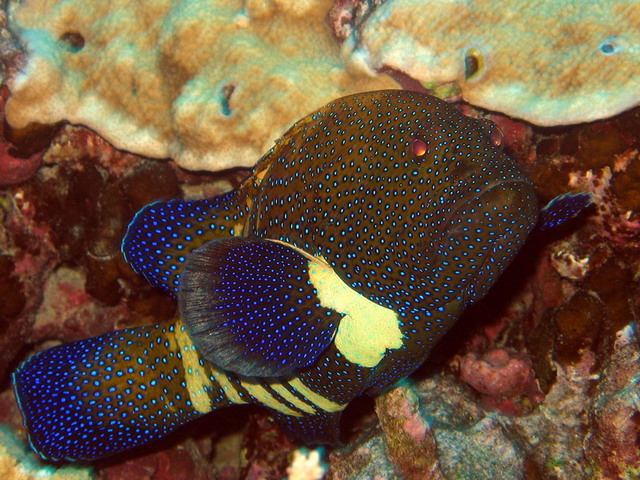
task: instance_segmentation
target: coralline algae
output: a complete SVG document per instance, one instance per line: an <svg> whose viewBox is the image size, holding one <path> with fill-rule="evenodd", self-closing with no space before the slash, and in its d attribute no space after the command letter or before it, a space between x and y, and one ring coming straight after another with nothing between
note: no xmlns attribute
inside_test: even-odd
<svg viewBox="0 0 640 480"><path fill-rule="evenodd" d="M28 0L14 5L9 23L25 44L28 52L23 70L9 82L11 97L6 107L7 119L12 126L20 128L32 122L49 123L65 120L89 126L118 147L151 157L173 157L183 168L216 170L237 165L251 166L293 120L331 100L349 93L396 86L391 79L350 73L341 62L338 48L324 19L332 4L331 0L271 1L209 0L205 1L159 0L93 2L49 0Z"/></svg>
<svg viewBox="0 0 640 480"><path fill-rule="evenodd" d="M506 113L539 125L571 124L609 117L640 103L640 3L634 0L596 1L546 0L497 2L489 0L452 1L448 0L387 0L362 19L355 15L351 30L341 23L335 26L338 35L350 34L344 45L344 51L354 64L373 72L388 67L401 71L422 82L456 82L465 100L477 106Z"/></svg>

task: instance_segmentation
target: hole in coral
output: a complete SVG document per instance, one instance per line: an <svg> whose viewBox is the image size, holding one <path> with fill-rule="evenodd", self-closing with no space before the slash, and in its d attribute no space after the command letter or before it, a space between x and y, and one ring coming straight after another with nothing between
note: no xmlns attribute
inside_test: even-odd
<svg viewBox="0 0 640 480"><path fill-rule="evenodd" d="M223 88L220 96L220 100L222 109L222 114L226 116L230 116L232 114L232 110L230 104L230 99L235 89L235 85L231 84L226 84Z"/></svg>
<svg viewBox="0 0 640 480"><path fill-rule="evenodd" d="M35 154L44 151L49 145L61 126L61 122L51 125L47 124L31 123L24 127L19 129L11 127L5 119L0 130L4 136L11 144L8 153L12 156L22 159L28 159Z"/></svg>
<svg viewBox="0 0 640 480"><path fill-rule="evenodd" d="M482 55L475 49L472 49L467 52L464 59L465 71L465 79L468 80L478 76L483 67L484 63Z"/></svg>
<svg viewBox="0 0 640 480"><path fill-rule="evenodd" d="M85 44L85 39L80 33L76 32L66 32L61 36L59 40L62 46L68 51L72 53L76 53L80 51L84 48Z"/></svg>
<svg viewBox="0 0 640 480"><path fill-rule="evenodd" d="M622 48L620 40L618 36L613 36L608 38L600 44L599 48L601 52L607 55L614 55L620 52Z"/></svg>
<svg viewBox="0 0 640 480"><path fill-rule="evenodd" d="M611 54L614 52L615 48L611 43L603 43L602 45L601 43L600 49L603 53L607 54Z"/></svg>

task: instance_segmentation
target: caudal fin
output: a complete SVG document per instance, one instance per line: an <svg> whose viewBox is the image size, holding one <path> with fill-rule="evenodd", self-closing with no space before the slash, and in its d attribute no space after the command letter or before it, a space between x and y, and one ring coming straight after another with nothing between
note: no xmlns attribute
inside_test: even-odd
<svg viewBox="0 0 640 480"><path fill-rule="evenodd" d="M13 375L14 388L29 436L32 447L44 458L55 460L91 460L118 453L162 437L183 424L201 415L194 407L188 392L184 386L184 366L178 349L173 347L165 334L171 334L173 326L162 328L158 326L123 330L98 337L66 344L35 354L22 364Z"/></svg>

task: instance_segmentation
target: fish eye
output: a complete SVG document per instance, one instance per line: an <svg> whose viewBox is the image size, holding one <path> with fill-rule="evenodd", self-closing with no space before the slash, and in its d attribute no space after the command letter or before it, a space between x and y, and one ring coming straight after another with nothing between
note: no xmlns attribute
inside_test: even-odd
<svg viewBox="0 0 640 480"><path fill-rule="evenodd" d="M614 55L620 53L623 49L623 45L621 40L619 36L615 35L610 37L606 39L600 44L599 48L602 53L606 55Z"/></svg>
<svg viewBox="0 0 640 480"><path fill-rule="evenodd" d="M428 147L426 142L418 138L412 138L411 141L412 152L415 157L419 158L424 156L428 151Z"/></svg>

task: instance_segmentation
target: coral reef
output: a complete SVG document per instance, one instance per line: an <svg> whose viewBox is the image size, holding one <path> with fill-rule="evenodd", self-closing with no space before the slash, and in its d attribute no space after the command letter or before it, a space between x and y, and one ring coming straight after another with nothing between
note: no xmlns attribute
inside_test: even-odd
<svg viewBox="0 0 640 480"><path fill-rule="evenodd" d="M162 0L96 2L29 0L15 4L9 21L28 51L23 69L8 82L11 94L7 107L7 118L13 127L24 127L31 122L52 123L64 120L88 126L118 147L151 157L171 157L183 168L215 170L241 165L250 166L264 153L292 122L334 98L358 91L394 87L392 79L352 73L342 65L338 48L323 20L331 6L331 0L277 1L210 0L206 1Z"/></svg>
<svg viewBox="0 0 640 480"><path fill-rule="evenodd" d="M5 426L0 426L0 477L4 480L90 480L94 478L91 467L64 466L57 468L52 466L39 464L27 447L21 443L14 433Z"/></svg>
<svg viewBox="0 0 640 480"><path fill-rule="evenodd" d="M505 113L539 125L569 124L606 118L640 103L640 52L636 46L640 43L640 5L634 0L563 2L549 0L497 2L486 0L472 0L464 2L413 0L388 0L384 2L363 2L355 0L338 2L331 15L337 37L345 38L344 51L354 65L371 72L386 68L398 70L422 82L455 82L465 100L480 107Z"/></svg>
<svg viewBox="0 0 640 480"><path fill-rule="evenodd" d="M592 427L586 442L586 455L592 461L597 476L601 478L640 478L640 450L638 446L640 439L640 413L638 407L640 403L640 339L635 325L631 325L618 332L610 360L602 371L602 380L596 389L591 417Z"/></svg>
<svg viewBox="0 0 640 480"><path fill-rule="evenodd" d="M633 325L619 332L615 354L605 368L604 373L619 369L623 375L611 375L598 386L596 396L592 398L589 393L596 378L591 374L595 358L588 352L576 365L559 369L557 382L537 409L529 415L519 416L490 412L479 406L470 391L448 376L434 376L416 383L406 382L375 401L382 430L374 436L385 445L384 453L374 453L364 464L361 460L362 451L373 441L369 439L359 445L337 450L330 455L331 472L330 479L361 478L378 456L390 459L395 478L418 479L494 479L517 480L544 478L601 479L636 478L640 464L637 441L639 434L637 404L640 394L640 363L637 331ZM592 411L595 419L584 415L587 410Z"/></svg>
<svg viewBox="0 0 640 480"><path fill-rule="evenodd" d="M326 451L327 479L443 479L464 478L613 480L640 477L640 409L638 343L640 241L640 108L605 121L567 127L539 128L498 115L489 116L504 130L506 150L528 171L537 186L541 204L568 190L592 191L596 206L560 231L535 233L504 277L484 301L464 316L420 371L409 380L376 399L375 408L363 403L346 412L344 447ZM8 374L30 354L50 346L126 326L143 325L171 318L176 305L132 272L122 260L119 249L121 235L137 208L151 201L181 194L194 198L210 196L235 186L246 173L242 168L219 174L189 174L171 162L154 161L119 151L84 127L57 125L51 128L4 129L0 144L0 420L21 438L25 435ZM190 480L286 479L297 449L262 411L239 409L217 413L165 441L94 466L95 476L102 480L186 478ZM232 123L216 125L221 89L214 95L216 111L196 125L184 126L197 137L203 131L220 132L228 150L217 150L221 158L254 162L269 139L258 130L244 130L235 138ZM374 11L393 1L337 1L332 20L342 25L342 37L348 39ZM323 100L315 90L300 90L293 99L282 95L294 87L277 82L270 105ZM0 48L4 63L3 78L12 78L18 54L6 35L0 37ZM8 453L9 468L24 464L24 453ZM249 108L250 102L235 102L240 86L229 97L231 109ZM133 100L131 118L142 123L144 109ZM172 118L152 118L150 129L167 127ZM79 44L79 37L68 34L61 43L69 48ZM13 435L2 429L0 444L16 444ZM307 26L315 33L323 21L318 14ZM85 34L80 30L69 30L68 16L59 31ZM419 23L413 10L401 23ZM252 70L234 70L241 78L252 77ZM488 116L464 104L465 113ZM276 1L265 4L275 9L287 7ZM273 10L266 10L263 25L265 29ZM325 70L317 77L334 83ZM270 88L268 79L252 85ZM623 107L611 105L601 115Z"/></svg>

